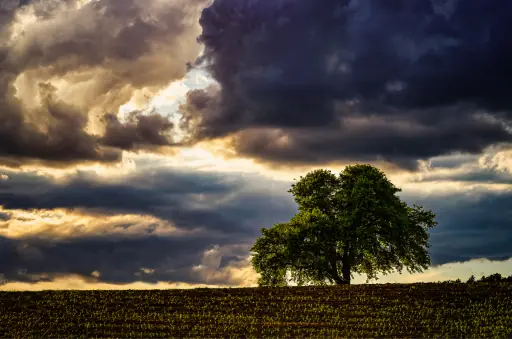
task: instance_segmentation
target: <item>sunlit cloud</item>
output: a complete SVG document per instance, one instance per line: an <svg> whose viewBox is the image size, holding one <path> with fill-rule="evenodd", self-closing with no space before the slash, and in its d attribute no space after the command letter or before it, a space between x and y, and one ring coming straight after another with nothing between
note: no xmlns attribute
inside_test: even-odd
<svg viewBox="0 0 512 339"><path fill-rule="evenodd" d="M363 4L356 1L342 11L350 19L339 25L329 9L340 4L328 0L320 11L308 11L308 1L277 2L251 1L225 7L228 2L205 0L97 0L0 2L0 108L0 257L9 258L0 269L0 280L10 278L0 289L61 289L188 288L204 286L255 286L257 277L250 263L249 248L262 228L290 219L296 207L287 191L294 180L314 169L328 169L337 173L353 163L369 163L384 171L406 201L420 203L435 211L441 224L431 233L434 266L422 274L385 275L379 282L433 281L499 272L511 274L509 257L512 179L512 133L506 87L508 76L503 63L509 50L496 41L473 41L493 19L508 27L496 5L490 5L487 12L459 2L447 13L434 12L441 20L434 20L422 10L403 9L415 24L405 31L386 4L374 5L374 10L350 20ZM396 26L385 25L383 30L362 29L366 19L376 23L392 19ZM470 30L455 14L478 14ZM459 59L467 47L481 51L481 58ZM494 50L506 54L492 64L474 64L474 60L493 60ZM359 42L378 38L383 43L364 47ZM495 69L502 78L491 77L483 69ZM437 59L433 64L423 62L423 54ZM332 30L323 31L326 20L332 20ZM447 26L425 30L439 21ZM459 36L457 44L449 37L455 30ZM303 58L289 58L298 50ZM320 32L311 40L310 29ZM472 85L467 81L466 74L472 74ZM27 265L26 275L17 272ZM429 35L432 30L445 38Z"/></svg>
<svg viewBox="0 0 512 339"><path fill-rule="evenodd" d="M222 285L201 284L175 283L160 282L152 284L141 282L135 282L121 285L96 282L92 279L76 275L72 275L70 276L61 276L50 282L26 283L21 282L9 283L0 286L0 290L5 291L30 291L53 290L152 290L175 289L211 288L233 287L234 286Z"/></svg>
<svg viewBox="0 0 512 339"><path fill-rule="evenodd" d="M76 239L91 236L101 235L106 237L111 236L131 237L151 234L162 236L178 236L186 234L186 231L178 229L166 221L149 215L123 214L108 216L95 214L77 209L71 210L61 209L39 210L5 210L0 207L0 213L9 214L9 220L0 221L0 236L16 239L31 238L43 238L55 240L64 239Z"/></svg>

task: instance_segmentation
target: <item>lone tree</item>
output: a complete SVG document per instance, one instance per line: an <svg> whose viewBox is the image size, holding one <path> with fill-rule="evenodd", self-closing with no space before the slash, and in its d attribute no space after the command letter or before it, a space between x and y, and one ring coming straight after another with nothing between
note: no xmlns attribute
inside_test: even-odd
<svg viewBox="0 0 512 339"><path fill-rule="evenodd" d="M365 273L368 280L375 279L378 272L386 274L396 270L401 272L405 266L409 272L421 272L430 265L428 229L436 226L435 214L417 205L409 206L396 195L401 190L392 184L381 171L371 165L359 164L346 167L338 176L327 170L317 170L310 172L293 185L288 192L292 193L298 206L298 212L289 222L276 224L269 229L262 228L262 236L257 239L251 250L254 254L252 260L253 267L261 276L258 281L259 286L287 286L287 275L300 286L307 284L325 285L332 284L350 284L352 273Z"/></svg>

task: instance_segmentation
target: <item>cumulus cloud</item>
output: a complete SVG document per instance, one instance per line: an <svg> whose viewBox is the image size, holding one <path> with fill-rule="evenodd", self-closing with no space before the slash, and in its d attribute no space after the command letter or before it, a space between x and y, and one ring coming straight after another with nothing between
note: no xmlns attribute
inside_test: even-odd
<svg viewBox="0 0 512 339"><path fill-rule="evenodd" d="M43 161L53 165L68 165L74 162L95 161L111 162L119 160L123 150L155 149L159 147L172 145L173 126L168 117L155 113L134 112L130 121L120 122L117 116L120 106L132 100L143 102L159 89L184 76L187 62L196 58L201 48L194 40L199 31L198 17L202 8L207 4L207 0L181 1L100 0L96 1L32 0L34 1L3 2L0 11L0 141L0 162L5 165L14 166L33 161Z"/></svg>
<svg viewBox="0 0 512 339"><path fill-rule="evenodd" d="M490 145L511 142L512 108L508 99L508 80L512 75L509 59L512 55L512 49L506 38L512 34L512 25L506 13L512 9L510 1L502 0L490 2L451 1L374 1L368 0L324 1L320 7L314 0L253 1L233 0L215 0L212 5L203 11L200 21L202 28L200 40L205 45L205 53L197 62L197 66L206 68L218 82L218 86L190 92L181 110L183 114L182 126L192 133L192 141L227 137L229 143L239 154L270 162L292 163L323 163L336 160L387 160L406 168L416 168L418 160L458 151L477 153Z"/></svg>
<svg viewBox="0 0 512 339"><path fill-rule="evenodd" d="M140 111L133 111L128 116L128 121L121 123L116 115L111 114L105 115L106 127L105 133L102 138L102 144L126 150L132 150L136 148L144 148L171 145L172 141L165 133L172 132L174 125L169 119L158 114L142 115Z"/></svg>
<svg viewBox="0 0 512 339"><path fill-rule="evenodd" d="M507 82L512 73L509 63L512 50L506 39L512 33L507 14L512 8L508 1L478 2L447 0L415 1L325 0L320 7L314 0L166 0L0 0L0 239L0 280L9 284L24 283L102 286L165 286L209 284L246 286L256 282L248 251L263 227L288 220L297 209L287 192L291 182L238 173L236 167L258 171L252 160L220 162L208 153L184 153L171 159L145 154L143 162L101 167L101 174L90 172L90 162L120 162L122 152L160 152L205 141L202 146L272 164L275 169L288 168L285 177L320 164L344 164L360 161L382 164L404 190L403 197L410 203L419 203L437 213L439 226L432 231L431 255L437 270L444 264L481 258L500 260L512 257L510 249L512 154L512 119ZM215 81L208 88L190 90L181 108L180 126L168 116L146 109L140 110L153 94L186 74L190 67L208 71ZM406 169L420 169L415 172L397 171L397 165ZM6 168L29 164L19 171ZM186 64L195 60L204 46L204 52L194 64Z"/></svg>

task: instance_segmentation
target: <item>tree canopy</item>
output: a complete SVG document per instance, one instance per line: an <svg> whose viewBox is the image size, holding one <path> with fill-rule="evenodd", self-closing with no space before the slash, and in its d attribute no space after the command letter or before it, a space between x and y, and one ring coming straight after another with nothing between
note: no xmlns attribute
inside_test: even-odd
<svg viewBox="0 0 512 339"><path fill-rule="evenodd" d="M288 192L292 193L298 206L298 213L293 216L289 222L276 224L269 229L261 228L262 236L257 239L251 250L254 254L252 260L253 267L261 276L258 281L259 286L287 286L289 277L300 286L307 284L321 285L340 284L349 284L354 273L366 274L368 281L376 278L376 273L402 272L404 267L411 273L422 271L430 266L429 245L429 229L436 226L435 214L417 205L409 206L396 195L401 189L392 184L381 170L363 163L346 167L339 175L323 169L310 172L292 185Z"/></svg>

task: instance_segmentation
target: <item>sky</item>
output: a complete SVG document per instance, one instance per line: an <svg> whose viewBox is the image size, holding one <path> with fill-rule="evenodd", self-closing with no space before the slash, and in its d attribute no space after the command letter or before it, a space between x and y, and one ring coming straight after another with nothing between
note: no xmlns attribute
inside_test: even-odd
<svg viewBox="0 0 512 339"><path fill-rule="evenodd" d="M299 0L0 0L0 290L83 289L143 289L256 286L258 276L251 266L251 247L263 229L288 220L296 213L296 205L287 191L295 180L312 169L325 168L339 173L348 164L368 163L378 167L403 191L399 194L408 204L420 204L436 213L439 225L430 232L432 267L422 273L379 276L378 283L403 283L447 280L494 273L512 275L512 106L509 81L512 77L511 1L399 0ZM365 283L366 276L355 276L354 283Z"/></svg>

